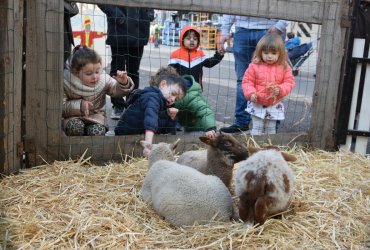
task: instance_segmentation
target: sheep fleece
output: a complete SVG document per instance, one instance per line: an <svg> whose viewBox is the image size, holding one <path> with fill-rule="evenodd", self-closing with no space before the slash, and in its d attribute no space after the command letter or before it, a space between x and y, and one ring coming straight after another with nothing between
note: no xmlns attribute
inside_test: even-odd
<svg viewBox="0 0 370 250"><path fill-rule="evenodd" d="M217 214L214 219L220 221L229 221L233 214L233 205L231 195L227 188L219 178L214 176L207 176L192 168L172 162L164 160L160 160L152 165L145 178L143 186L140 193L144 201L152 201L153 207L156 212L165 218L165 220L175 226L193 225L196 221L200 224L204 224L208 222Z"/></svg>

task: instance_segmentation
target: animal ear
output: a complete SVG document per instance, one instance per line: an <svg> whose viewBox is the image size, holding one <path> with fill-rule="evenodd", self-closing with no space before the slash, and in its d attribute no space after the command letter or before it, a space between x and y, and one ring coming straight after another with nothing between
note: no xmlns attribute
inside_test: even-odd
<svg viewBox="0 0 370 250"><path fill-rule="evenodd" d="M293 162L297 160L297 158L293 155L283 152L281 152L282 155L285 160L288 161Z"/></svg>
<svg viewBox="0 0 370 250"><path fill-rule="evenodd" d="M149 143L143 140L141 140L140 143L143 148L146 148L151 149L152 148L152 144Z"/></svg>
<svg viewBox="0 0 370 250"><path fill-rule="evenodd" d="M172 151L176 151L175 150L177 147L180 140L180 138L178 138L175 142L171 144L171 147Z"/></svg>
<svg viewBox="0 0 370 250"><path fill-rule="evenodd" d="M201 136L199 137L200 141L201 141L206 144L209 145L213 144L212 143L212 139L208 138L210 137L205 136Z"/></svg>
<svg viewBox="0 0 370 250"><path fill-rule="evenodd" d="M247 148L249 156L253 155L253 154L258 152L259 151L263 149L253 147L249 147Z"/></svg>

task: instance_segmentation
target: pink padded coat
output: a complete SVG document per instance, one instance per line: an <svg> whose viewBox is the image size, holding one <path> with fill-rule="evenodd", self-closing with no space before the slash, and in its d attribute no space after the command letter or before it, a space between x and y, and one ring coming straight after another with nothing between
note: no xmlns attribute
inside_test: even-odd
<svg viewBox="0 0 370 250"><path fill-rule="evenodd" d="M292 69L288 66L285 67L281 65L271 65L263 63L251 63L246 71L242 80L242 87L244 95L248 101L253 93L257 95L257 103L261 105L267 106L271 106L281 101L284 97L288 95L295 86L295 82L294 78L292 74ZM280 90L278 98L273 98L272 89L274 86L278 86Z"/></svg>

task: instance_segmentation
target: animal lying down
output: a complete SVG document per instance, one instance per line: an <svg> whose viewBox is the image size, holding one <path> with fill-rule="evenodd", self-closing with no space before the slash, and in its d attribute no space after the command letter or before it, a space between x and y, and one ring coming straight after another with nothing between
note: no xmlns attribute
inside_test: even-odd
<svg viewBox="0 0 370 250"><path fill-rule="evenodd" d="M294 173L286 161L295 161L296 157L288 154L284 152L280 152L276 147L271 146L264 149L248 148L250 157L246 160L240 162L234 176L235 192L239 199L239 216L246 224L258 224L262 225L266 220L268 216L276 214L285 211L289 206L294 189Z"/></svg>
<svg viewBox="0 0 370 250"><path fill-rule="evenodd" d="M246 159L248 156L247 148L234 137L230 134L218 134L215 139L202 136L198 138L209 147L205 150L196 150L184 152L177 160L177 163L191 167L207 175L211 175L218 176L229 189L232 179L234 164Z"/></svg>
<svg viewBox="0 0 370 250"><path fill-rule="evenodd" d="M142 141L142 146L152 148L149 157L149 169L139 194L145 202L151 202L155 211L171 224L178 227L196 224L205 224L212 220L223 221L227 221L238 216L234 209L231 195L228 189L218 177L205 175L194 169L166 159L172 159L173 154L178 142L174 144L161 143L157 144L149 145ZM161 155L162 159L154 158L155 162L150 161L154 159L150 155Z"/></svg>

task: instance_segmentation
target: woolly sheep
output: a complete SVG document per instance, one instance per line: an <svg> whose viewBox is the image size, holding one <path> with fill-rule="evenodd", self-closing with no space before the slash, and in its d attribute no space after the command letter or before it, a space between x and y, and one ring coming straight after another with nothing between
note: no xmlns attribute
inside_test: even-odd
<svg viewBox="0 0 370 250"><path fill-rule="evenodd" d="M219 134L213 139L203 136L199 138L201 141L209 146L207 150L197 150L184 152L177 160L177 163L191 167L207 175L214 175L220 178L229 189L232 179L232 175L234 164L246 159L248 156L247 148L234 137L230 134Z"/></svg>
<svg viewBox="0 0 370 250"><path fill-rule="evenodd" d="M151 166L144 180L143 186L140 191L140 195L145 202L151 201L155 211L171 224L178 227L192 225L196 222L203 225L213 219L219 221L230 221L231 218L237 218L233 205L232 197L229 191L223 183L218 177L205 175L194 169L169 160L160 160L157 158L155 162L150 162ZM154 154L160 149L159 145L153 144L150 154ZM161 146L167 148L172 148L172 146L167 147L163 143ZM143 143L142 146L149 146Z"/></svg>
<svg viewBox="0 0 370 250"><path fill-rule="evenodd" d="M287 161L294 161L297 159L293 156L270 147L265 149L248 148L250 157L246 160L240 162L234 176L235 192L239 199L239 217L247 224L258 224L262 225L266 220L268 216L276 214L286 210L290 203L294 188L294 177L292 169L288 165Z"/></svg>

